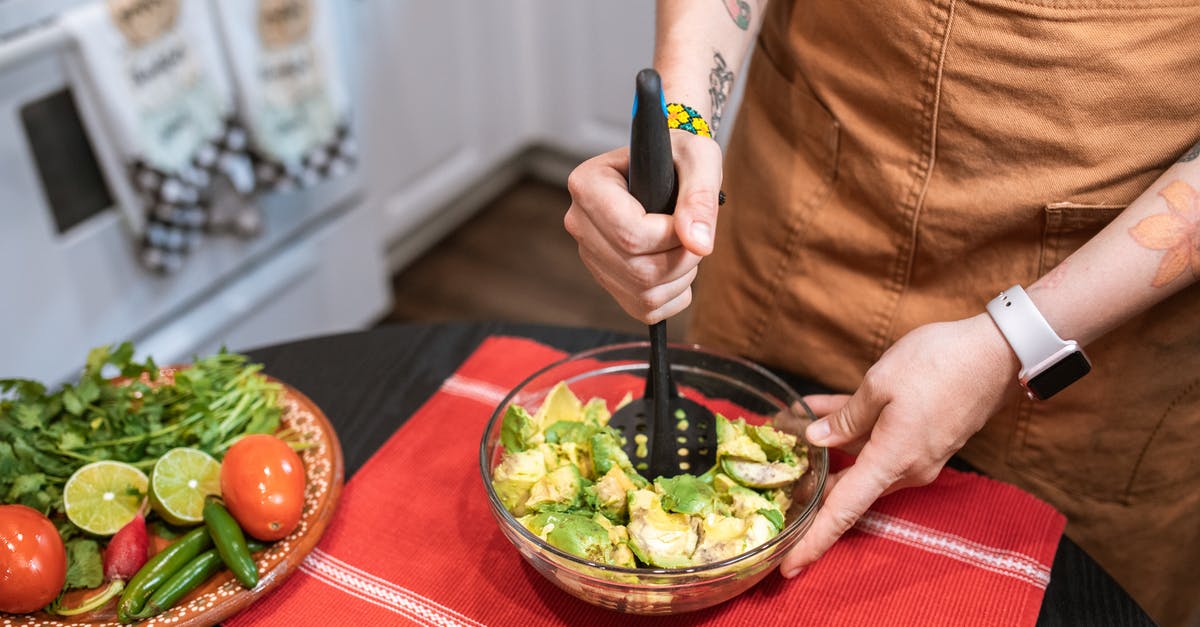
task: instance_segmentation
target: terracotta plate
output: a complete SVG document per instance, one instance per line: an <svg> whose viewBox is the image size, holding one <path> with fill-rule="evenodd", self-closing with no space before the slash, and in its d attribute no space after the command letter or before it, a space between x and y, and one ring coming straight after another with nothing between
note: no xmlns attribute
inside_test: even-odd
<svg viewBox="0 0 1200 627"><path fill-rule="evenodd" d="M300 392L284 384L282 428L293 428L314 445L300 453L307 475L305 505L300 523L293 533L255 555L260 575L259 584L252 590L243 589L227 570L223 570L182 600L172 609L158 616L134 624L148 626L157 625L188 626L211 625L231 616L274 589L293 572L316 545L332 517L343 485L343 459L340 444L329 421L315 404ZM72 617L62 617L40 612L24 615L0 614L0 626L33 625L120 625L116 618L116 601L94 612ZM73 604L78 598L92 593L73 593L67 604ZM172 376L175 368L162 368L165 375Z"/></svg>

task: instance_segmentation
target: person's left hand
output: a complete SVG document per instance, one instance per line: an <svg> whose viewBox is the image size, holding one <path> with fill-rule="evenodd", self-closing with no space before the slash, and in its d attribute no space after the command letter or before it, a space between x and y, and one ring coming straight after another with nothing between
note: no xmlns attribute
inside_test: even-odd
<svg viewBox="0 0 1200 627"><path fill-rule="evenodd" d="M1014 385L1018 364L1015 356L987 313L963 320L924 325L903 336L868 371L854 395L815 395L804 398L816 415L822 418L808 426L805 436L815 445L840 448L858 456L853 465L828 477L825 502L807 533L782 561L780 571L786 577L793 577L814 561L855 524L877 498L900 488L925 485L933 481L949 458L996 412Z"/></svg>

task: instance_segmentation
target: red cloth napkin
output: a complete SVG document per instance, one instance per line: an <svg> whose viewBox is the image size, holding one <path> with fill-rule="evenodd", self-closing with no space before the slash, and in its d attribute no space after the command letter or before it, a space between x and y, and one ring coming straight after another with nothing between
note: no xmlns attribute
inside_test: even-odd
<svg viewBox="0 0 1200 627"><path fill-rule="evenodd" d="M500 336L486 341L439 390L354 476L343 491L338 510L318 547L281 587L227 622L231 625L364 625L399 624L449 625L774 624L1017 625L1035 623L1065 518L1048 505L1014 487L976 475L946 469L932 485L905 490L880 500L855 528L798 578L789 582L774 572L747 593L714 608L672 617L635 617L595 607L564 593L526 564L502 533L488 508L478 460L479 443L488 417L507 391L536 369L562 357L563 353L528 340Z"/></svg>

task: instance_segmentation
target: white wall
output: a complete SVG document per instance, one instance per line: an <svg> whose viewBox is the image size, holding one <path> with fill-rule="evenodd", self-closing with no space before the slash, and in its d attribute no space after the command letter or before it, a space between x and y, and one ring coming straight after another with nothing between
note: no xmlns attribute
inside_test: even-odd
<svg viewBox="0 0 1200 627"><path fill-rule="evenodd" d="M481 205L533 166L561 180L579 160L627 144L635 74L652 63L655 3L645 0L606 0L600 3L553 0L511 0L503 3L459 0L424 3L377 0L351 5L357 44L367 78L360 99L363 109L370 200L382 214L393 270L399 269L471 215ZM530 146L552 149L549 168L544 154L535 164L520 161ZM741 93L738 89L729 105L725 129L731 127Z"/></svg>

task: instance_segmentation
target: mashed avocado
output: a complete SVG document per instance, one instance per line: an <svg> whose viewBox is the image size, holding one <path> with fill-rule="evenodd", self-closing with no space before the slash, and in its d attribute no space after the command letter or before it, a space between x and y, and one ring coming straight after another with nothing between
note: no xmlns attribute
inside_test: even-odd
<svg viewBox="0 0 1200 627"><path fill-rule="evenodd" d="M565 384L559 383L534 415L515 405L507 410L502 427L503 454L491 482L504 505L525 527L555 547L592 561L625 567L683 568L732 558L766 542L782 530L793 484L807 469L806 452L794 436L765 425L749 425L741 418L731 421L717 414L718 452L717 465L698 476L688 474L649 481L638 473L622 449L622 436L607 424L611 413L601 398L582 403Z"/></svg>

